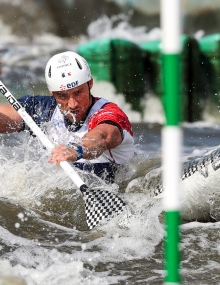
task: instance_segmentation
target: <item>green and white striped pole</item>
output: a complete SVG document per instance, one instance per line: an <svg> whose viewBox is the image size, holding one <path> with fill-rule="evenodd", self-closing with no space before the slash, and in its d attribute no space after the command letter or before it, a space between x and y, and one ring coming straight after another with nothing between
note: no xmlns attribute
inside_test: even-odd
<svg viewBox="0 0 220 285"><path fill-rule="evenodd" d="M165 266L166 274L164 282L165 285L175 285L180 284L180 257L179 246L180 236L179 232L180 218L180 208L179 185L181 169L181 161L182 132L179 126L180 120L180 64L181 42L181 23L180 0L161 0L161 11L162 45L163 69L163 87L164 93L163 100L166 119L166 123L162 130L162 149L163 181L164 188L165 190L164 203L166 230L165 249Z"/></svg>

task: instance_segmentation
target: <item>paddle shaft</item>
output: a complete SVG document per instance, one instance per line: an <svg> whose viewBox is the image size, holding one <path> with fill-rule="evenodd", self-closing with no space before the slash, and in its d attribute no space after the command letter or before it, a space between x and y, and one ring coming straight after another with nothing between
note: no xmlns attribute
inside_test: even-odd
<svg viewBox="0 0 220 285"><path fill-rule="evenodd" d="M19 114L25 122L42 143L48 150L52 150L54 147L53 143L51 142L40 128L34 121L32 118L25 110L19 102L10 92L2 82L0 79L0 91L2 95L3 95ZM82 192L85 187L87 187L80 177L76 172L69 162L65 161L61 162L60 161L60 165L65 172L71 179L74 183Z"/></svg>
<svg viewBox="0 0 220 285"><path fill-rule="evenodd" d="M60 163L60 165L66 173L80 190L84 196L85 204L86 219L89 229L92 229L98 225L102 220L110 218L123 212L126 208L126 204L121 198L114 194L107 191L98 190L94 189L90 189L82 180L69 162L65 161ZM42 143L48 150L52 150L54 147L53 143L50 141L44 133L34 121L31 116L27 113L20 103L14 97L9 91L4 84L0 80L0 92L8 101L14 108L19 114L25 122Z"/></svg>

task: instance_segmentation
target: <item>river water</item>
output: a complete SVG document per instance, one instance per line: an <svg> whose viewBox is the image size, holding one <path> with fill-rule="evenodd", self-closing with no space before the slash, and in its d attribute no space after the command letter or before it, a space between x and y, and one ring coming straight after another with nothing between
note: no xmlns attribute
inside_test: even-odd
<svg viewBox="0 0 220 285"><path fill-rule="evenodd" d="M110 83L96 82L92 92L95 96L102 96L119 104L125 111L133 124L137 156L118 172L115 183L111 187L93 175L79 171L79 174L86 183L92 187L110 191L121 197L132 211L132 217L118 216L90 232L87 227L85 217L85 210L82 196L60 167L47 164L48 154L37 139L24 132L18 134L0 135L0 279L8 284L47 285L77 285L116 284L120 285L147 284L162 284L164 279L164 256L163 242L165 237L162 198L152 197L148 190L161 179L161 130L164 117L159 100L151 94L146 94L144 117L131 110L131 106L125 102L124 96L116 93L114 88ZM191 193L183 205L191 206L191 211L209 217L202 221L197 221L196 215L185 220L187 210L183 208L183 214L180 228L181 238L180 246L181 252L181 272L182 284L220 284L220 219L218 215L219 205L219 184L214 183L219 177L209 176L207 187L208 191L198 195L193 186L188 185L187 192ZM70 41L48 36L36 39L31 42L9 37L2 42L0 48L0 56L3 63L3 74L0 78L14 95L37 94L47 92L44 80L43 69L48 58L56 51L68 49L75 50L77 44ZM182 123L183 136L182 163L189 161L194 157L200 156L218 146L220 137L220 123L212 118L212 121L203 121L190 124ZM203 208L200 204L200 199L205 199L210 207ZM123 217L125 224L120 223Z"/></svg>
<svg viewBox="0 0 220 285"><path fill-rule="evenodd" d="M160 172L160 152L161 148L160 137L161 125L149 123L133 123L134 128L137 156L117 177L116 183L111 186L106 185L94 176L79 172L86 183L94 187L110 191L120 196L131 208L133 214L124 228L119 224L119 216L92 231L88 231L85 220L83 199L81 195L59 167L52 166L47 163L48 154L37 141L22 133L17 135L2 135L0 147L1 151L0 158L1 162L0 171L1 178L0 195L0 277L16 279L11 284L18 284L18 278L22 278L28 285L37 284L162 284L164 273L163 252L164 230L163 211L161 199L149 197L147 186L143 181L148 174L154 172ZM183 221L181 227L181 273L183 284L219 284L220 272L219 256L220 252L219 239L220 222ZM183 126L184 137L183 160L187 160L193 156L200 154L218 144L220 136L220 124L208 124L200 124ZM149 182L153 183L156 176L152 176ZM196 196L188 202L193 204L193 199L198 200ZM217 194L219 189L213 189Z"/></svg>

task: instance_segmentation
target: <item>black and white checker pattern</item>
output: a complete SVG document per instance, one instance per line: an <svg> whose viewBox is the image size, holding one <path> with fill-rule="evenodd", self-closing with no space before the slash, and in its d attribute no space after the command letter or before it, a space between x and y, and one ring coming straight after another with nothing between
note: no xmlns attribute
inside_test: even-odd
<svg viewBox="0 0 220 285"><path fill-rule="evenodd" d="M187 165L187 166L183 168L182 177L181 175L181 180L183 180L189 177L195 173L199 170L198 166L199 165L194 162ZM200 167L204 166L203 167L206 165L202 165Z"/></svg>
<svg viewBox="0 0 220 285"><path fill-rule="evenodd" d="M219 164L220 156L220 148L219 148L215 150L208 155L202 156L204 157L197 158L187 163L183 169L182 173L181 180L183 180L189 177L195 173L198 172L202 173L202 175L205 175L205 173L206 172L202 171L208 167L208 165L212 164L213 166L213 168L214 170L216 166L214 166L215 164Z"/></svg>
<svg viewBox="0 0 220 285"><path fill-rule="evenodd" d="M126 205L124 201L116 195L112 193L107 191L90 189L89 188L84 191L85 207L86 216L87 222L89 229L92 229L99 224L100 221L104 219L108 219L112 217L117 214L118 215L119 214L125 209Z"/></svg>
<svg viewBox="0 0 220 285"><path fill-rule="evenodd" d="M213 170L215 171L220 168L220 148L218 148L213 151L207 155L201 156L203 157L198 157L184 164L182 171L181 179L179 180L184 180L188 178L197 172L201 173L205 178L208 172L207 169L209 165L212 165ZM161 183L155 187L154 192L154 196L157 196L162 193L164 189L163 188L162 184Z"/></svg>
<svg viewBox="0 0 220 285"><path fill-rule="evenodd" d="M157 196L163 192L163 187L161 183L160 185L156 186L154 190L154 196Z"/></svg>

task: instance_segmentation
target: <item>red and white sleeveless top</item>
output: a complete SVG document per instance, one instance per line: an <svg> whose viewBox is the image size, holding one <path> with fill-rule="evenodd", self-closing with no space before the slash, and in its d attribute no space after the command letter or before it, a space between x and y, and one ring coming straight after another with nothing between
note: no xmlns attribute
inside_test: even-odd
<svg viewBox="0 0 220 285"><path fill-rule="evenodd" d="M81 138L88 132L104 121L111 121L117 123L121 128L123 132L123 139L120 145L115 148L105 151L102 155L97 158L89 161L92 163L99 163L112 162L118 164L122 164L132 158L134 154L134 142L132 128L127 116L116 104L112 103L105 99L101 98L95 98L95 102L90 111L84 123L80 129L74 133L68 132L64 122L64 117L57 105L51 118L51 120L56 127L56 131L63 137L69 137L67 142L77 142ZM53 139L55 143L59 140L56 134L54 134ZM78 162L85 162L84 158L77 161Z"/></svg>

